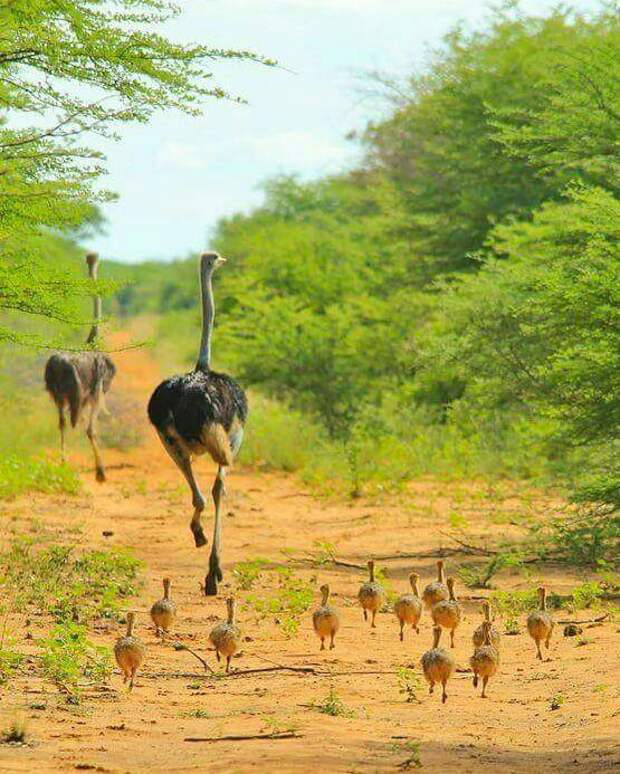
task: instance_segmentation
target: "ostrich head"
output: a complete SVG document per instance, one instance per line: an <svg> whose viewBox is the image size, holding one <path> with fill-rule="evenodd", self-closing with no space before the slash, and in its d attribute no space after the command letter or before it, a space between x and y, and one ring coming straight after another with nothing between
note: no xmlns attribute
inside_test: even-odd
<svg viewBox="0 0 620 774"><path fill-rule="evenodd" d="M226 262L226 259L221 256L216 252L210 251L205 251L200 255L201 267L204 271L212 272Z"/></svg>

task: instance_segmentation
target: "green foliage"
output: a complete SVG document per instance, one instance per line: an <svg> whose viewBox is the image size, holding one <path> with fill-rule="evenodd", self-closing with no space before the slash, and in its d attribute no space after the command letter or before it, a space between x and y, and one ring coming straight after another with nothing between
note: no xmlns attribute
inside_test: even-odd
<svg viewBox="0 0 620 774"><path fill-rule="evenodd" d="M293 637L299 629L301 616L310 608L315 594L314 584L303 579L287 568L278 568L275 572L278 583L278 587L275 593L269 596L260 596L255 594L247 595L246 604L254 609L260 617L272 616L287 637Z"/></svg>
<svg viewBox="0 0 620 774"><path fill-rule="evenodd" d="M60 320L72 319L71 302L87 293L84 279L62 276L46 254L49 232L84 235L100 224L95 203L112 197L95 185L104 170L102 154L86 146L86 139L94 134L116 139L116 127L131 123L145 123L158 110L173 109L196 115L205 99L232 97L212 80L212 60L232 59L270 62L248 52L219 49L205 45L176 45L159 32L181 9L167 0L126 0L111 5L97 0L78 0L50 3L43 0L14 0L0 5L0 101L4 109L0 121L0 241L3 261L0 270L0 308ZM0 340L41 342L40 336L25 338L0 323Z"/></svg>
<svg viewBox="0 0 620 774"><path fill-rule="evenodd" d="M1 733L1 738L4 743L11 744L27 744L28 731L26 722L23 717L15 717L10 722L6 729Z"/></svg>
<svg viewBox="0 0 620 774"><path fill-rule="evenodd" d="M519 555L512 553L498 553L492 557L489 561L484 564L476 564L460 565L457 570L459 578L470 588L477 588L488 589L492 588L491 581L496 574L507 567L517 567L522 563Z"/></svg>
<svg viewBox="0 0 620 774"><path fill-rule="evenodd" d="M331 687L329 693L320 701L313 704L313 706L319 713L328 715L334 717L353 717L353 711L346 707L342 700L338 695L333 687Z"/></svg>
<svg viewBox="0 0 620 774"><path fill-rule="evenodd" d="M563 706L565 699L562 694L556 694L551 698L550 703L550 710L554 711L559 709Z"/></svg>
<svg viewBox="0 0 620 774"><path fill-rule="evenodd" d="M251 589L255 582L260 576L263 571L265 566L269 564L268 560L260 558L256 558L245 562L241 562L236 564L233 571L233 575L238 588L245 590Z"/></svg>
<svg viewBox="0 0 620 774"><path fill-rule="evenodd" d="M571 591L574 609L590 608L596 606L600 597L605 592L600 583L595 582L586 582L576 587Z"/></svg>
<svg viewBox="0 0 620 774"><path fill-rule="evenodd" d="M397 753L402 753L408 756L398 764L398 768L404 770L408 770L412 768L422 768L423 765L421 761L420 754L421 743L417 740L409 739L401 743L394 743L391 748Z"/></svg>
<svg viewBox="0 0 620 774"><path fill-rule="evenodd" d="M421 703L418 694L421 688L421 682L419 676L414 669L407 667L398 667L396 671L399 692L404 695L406 703Z"/></svg>
<svg viewBox="0 0 620 774"><path fill-rule="evenodd" d="M8 456L0 460L0 499L12 498L28 492L34 491L52 494L60 493L77 494L81 487L81 481L76 471L67 464L59 464L43 459Z"/></svg>
<svg viewBox="0 0 620 774"><path fill-rule="evenodd" d="M16 539L0 556L0 581L5 593L21 608L29 608L52 615L58 622L73 621L87 622L95 617L109 617L118 612L121 600L137 592L140 562L125 551L88 551L76 556L74 547L58 545L37 549L31 539Z"/></svg>
<svg viewBox="0 0 620 774"><path fill-rule="evenodd" d="M99 683L104 682L111 673L111 656L108 648L94 645L87 637L87 630L84 625L65 620L54 627L49 637L41 641L41 661L45 675L62 689L73 703L79 702L80 692L80 681L86 679Z"/></svg>
<svg viewBox="0 0 620 774"><path fill-rule="evenodd" d="M575 562L604 566L620 556L619 483L620 372L618 143L620 139L620 19L608 5L586 17L565 9L530 17L509 4L491 14L483 31L452 30L423 73L395 86L392 110L364 132L366 156L357 170L307 183L285 176L266 183L264 203L252 212L223 219L214 235L217 248L232 259L217 280L218 315L215 354L245 384L258 390L243 459L299 472L304 481L326 493L364 494L398 490L415 475L509 477L558 484L579 507L578 517L556 522L544 542L544 551ZM158 313L161 346L188 364L194 359L199 323L195 262L117 269L135 283L117 293L115 303L123 314Z"/></svg>

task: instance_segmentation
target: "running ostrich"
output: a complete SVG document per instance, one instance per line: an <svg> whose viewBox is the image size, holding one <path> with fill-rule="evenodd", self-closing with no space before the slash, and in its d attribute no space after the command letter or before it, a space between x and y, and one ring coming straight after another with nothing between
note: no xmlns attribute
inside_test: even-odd
<svg viewBox="0 0 620 774"><path fill-rule="evenodd" d="M97 440L96 421L99 413L104 404L103 396L110 388L116 369L111 359L103 353L92 351L86 351L77 354L61 353L53 354L46 363L45 372L45 387L58 408L60 436L61 460L65 462L65 410L68 409L72 428L76 426L84 411L88 410L88 416L86 433L93 450L96 469L96 481L105 482L105 471ZM101 314L101 298L97 295L93 295L94 320L86 342L92 344L97 341ZM90 251L86 256L89 276L94 282L97 278L98 255Z"/></svg>
<svg viewBox="0 0 620 774"><path fill-rule="evenodd" d="M246 397L239 385L229 376L211 370L211 340L215 312L212 285L212 275L226 260L214 252L203 252L200 258L200 272L203 318L202 335L198 359L195 369L187 374L175 376L162 382L154 391L148 404L148 415L169 455L179 468L191 489L194 511L190 526L197 548L207 544L200 518L206 504L192 470L192 456L208 453L219 467L212 490L215 511L213 540L204 590L207 596L217 595L217 583L222 581L220 558L221 528L221 502L225 492L225 476L240 448L248 409Z"/></svg>

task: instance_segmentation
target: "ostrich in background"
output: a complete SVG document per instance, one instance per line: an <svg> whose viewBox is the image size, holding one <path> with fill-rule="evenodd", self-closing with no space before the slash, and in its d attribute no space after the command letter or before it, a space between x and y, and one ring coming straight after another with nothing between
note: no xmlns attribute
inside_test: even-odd
<svg viewBox="0 0 620 774"><path fill-rule="evenodd" d="M223 579L220 562L221 526L221 503L225 490L224 484L227 468L231 465L241 446L248 408L245 394L238 384L228 376L211 370L211 340L215 312L212 287L212 273L227 260L213 252L204 252L200 258L200 273L203 316L202 335L198 359L195 369L187 374L174 376L161 383L152 394L148 407L149 419L155 427L166 450L185 478L191 490L194 511L190 526L197 548L207 543L201 522L201 514L205 507L205 501L196 481L192 467L192 455L209 454L219 467L212 490L215 512L213 539L208 572L205 581L205 595L217 595L217 582Z"/></svg>
<svg viewBox="0 0 620 774"><path fill-rule="evenodd" d="M66 422L65 413L68 409L72 428L76 426L84 411L88 411L87 427L86 432L94 453L97 481L101 482L105 481L105 471L97 440L96 421L99 413L104 404L103 396L109 389L116 370L112 360L101 352L87 351L78 354L60 353L53 354L46 363L45 372L45 387L58 408L60 436L61 458L65 462L65 436ZM87 345L96 342L101 318L101 299L96 293L93 297L93 324L86 341ZM98 255L89 251L86 256L89 276L94 282L97 278Z"/></svg>

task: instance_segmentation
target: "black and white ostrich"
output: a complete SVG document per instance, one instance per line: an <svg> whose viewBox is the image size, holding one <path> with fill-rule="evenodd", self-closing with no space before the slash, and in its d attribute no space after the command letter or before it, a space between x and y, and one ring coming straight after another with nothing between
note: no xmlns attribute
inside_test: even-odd
<svg viewBox="0 0 620 774"><path fill-rule="evenodd" d="M203 316L202 337L197 365L193 371L167 379L158 386L152 395L148 407L148 415L169 455L179 468L191 489L194 511L190 526L197 548L207 543L201 522L201 514L205 507L205 501L196 481L192 468L192 455L209 454L219 467L212 490L215 510L213 539L208 572L205 582L205 595L217 595L217 583L222 580L220 560L221 536L221 501L225 493L224 482L227 469L232 463L240 448L248 409L246 397L240 386L230 376L212 371L210 367L214 306L212 283L213 271L227 260L213 252L204 252L200 258L200 270Z"/></svg>
<svg viewBox="0 0 620 774"><path fill-rule="evenodd" d="M72 428L76 426L84 411L88 412L86 433L94 453L97 481L105 482L105 471L97 440L96 423L98 415L104 404L103 396L109 389L116 370L112 360L105 354L93 351L87 351L79 353L57 353L52 355L46 363L45 372L45 385L58 410L62 461L65 462L65 430L66 426L65 411L68 410ZM101 298L97 295L93 295L94 320L87 339L88 345L97 341L99 324L101 320ZM95 281L97 277L98 255L89 251L86 258L90 278Z"/></svg>

